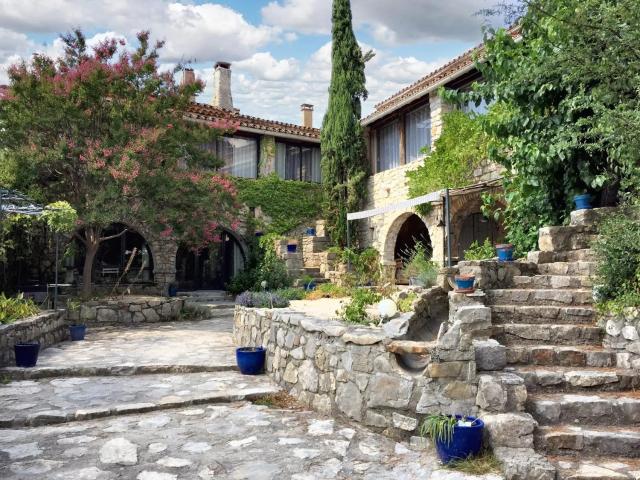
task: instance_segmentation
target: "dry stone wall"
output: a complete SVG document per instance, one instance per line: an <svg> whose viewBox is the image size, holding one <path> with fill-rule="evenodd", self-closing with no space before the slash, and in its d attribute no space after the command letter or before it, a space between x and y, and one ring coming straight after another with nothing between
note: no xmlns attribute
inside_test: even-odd
<svg viewBox="0 0 640 480"><path fill-rule="evenodd" d="M90 301L82 304L78 310L69 313L69 320L74 321L80 321L86 324L140 323L147 322L159 322L177 319L184 306L184 299L180 298L151 297L143 296L135 296L118 299Z"/></svg>
<svg viewBox="0 0 640 480"><path fill-rule="evenodd" d="M0 325L0 366L12 365L15 361L14 346L17 343L38 341L43 349L65 339L69 336L68 332L66 318L64 309L56 311L46 311L32 317L20 320L10 324L4 324Z"/></svg>
<svg viewBox="0 0 640 480"><path fill-rule="evenodd" d="M611 315L604 317L601 321L605 328L605 335L603 341L604 347L616 351L616 364L619 368L640 370L640 309L636 308L628 308L624 313L617 315Z"/></svg>

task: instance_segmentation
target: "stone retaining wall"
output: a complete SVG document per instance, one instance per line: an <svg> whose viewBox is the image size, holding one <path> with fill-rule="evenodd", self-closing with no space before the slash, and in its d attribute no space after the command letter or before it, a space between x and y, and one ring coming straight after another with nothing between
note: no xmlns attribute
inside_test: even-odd
<svg viewBox="0 0 640 480"><path fill-rule="evenodd" d="M92 301L82 304L78 310L69 313L69 321L80 321L87 324L128 323L157 322L173 320L178 318L184 306L184 299L176 298L141 296L134 296L117 299Z"/></svg>
<svg viewBox="0 0 640 480"><path fill-rule="evenodd" d="M41 343L41 349L61 341L67 338L69 334L64 310L57 311L46 311L34 316L9 324L0 325L0 366L13 365L15 361L14 348L15 343L35 341Z"/></svg>
<svg viewBox="0 0 640 480"><path fill-rule="evenodd" d="M616 351L616 363L619 368L640 370L640 309L628 308L624 314L616 315L608 315L601 320L605 328L605 336L603 340L603 346Z"/></svg>

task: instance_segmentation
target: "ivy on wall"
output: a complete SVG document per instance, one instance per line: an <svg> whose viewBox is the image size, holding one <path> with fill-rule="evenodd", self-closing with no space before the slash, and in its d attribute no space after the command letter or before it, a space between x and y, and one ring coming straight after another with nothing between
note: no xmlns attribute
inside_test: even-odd
<svg viewBox="0 0 640 480"><path fill-rule="evenodd" d="M322 189L320 185L306 182L283 180L274 174L255 179L235 178L238 191L238 200L250 208L260 208L265 215L270 218L270 222L255 226L267 233L274 233L282 235L306 222L314 219L320 216L322 209Z"/></svg>

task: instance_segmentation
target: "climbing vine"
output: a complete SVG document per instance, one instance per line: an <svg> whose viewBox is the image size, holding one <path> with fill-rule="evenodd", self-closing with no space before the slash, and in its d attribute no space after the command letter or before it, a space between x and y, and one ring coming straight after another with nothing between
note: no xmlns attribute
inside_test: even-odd
<svg viewBox="0 0 640 480"><path fill-rule="evenodd" d="M258 179L249 179L239 178L235 180L238 191L238 200L250 208L260 208L264 214L270 218L268 222L259 223L254 227L267 233L274 233L282 235L295 228L320 216L322 205L322 193L321 186L312 183L280 179L275 173Z"/></svg>

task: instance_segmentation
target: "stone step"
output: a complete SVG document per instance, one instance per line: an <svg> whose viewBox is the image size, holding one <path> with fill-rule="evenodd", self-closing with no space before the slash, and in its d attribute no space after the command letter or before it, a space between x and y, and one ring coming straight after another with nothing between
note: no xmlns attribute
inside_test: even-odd
<svg viewBox="0 0 640 480"><path fill-rule="evenodd" d="M597 208L585 210L578 210L570 212L570 225L575 226L596 226L602 221L604 217L617 211L617 208L613 207L603 207L601 208Z"/></svg>
<svg viewBox="0 0 640 480"><path fill-rule="evenodd" d="M605 350L601 347L587 346L583 345L571 346L545 345L514 345L506 347L506 358L508 364L551 366L580 367L612 367L616 366L616 352Z"/></svg>
<svg viewBox="0 0 640 480"><path fill-rule="evenodd" d="M541 425L573 424L577 426L611 425L628 426L640 426L640 392L628 391L630 392L602 392L591 394L567 394L563 393L551 394L539 394L529 395L527 402L527 410L536 420Z"/></svg>
<svg viewBox="0 0 640 480"><path fill-rule="evenodd" d="M560 262L581 262L583 261L592 262L596 260L596 256L592 249L587 248L585 249L557 251L537 251L529 252L527 258L529 262L541 264Z"/></svg>
<svg viewBox="0 0 640 480"><path fill-rule="evenodd" d="M582 427L563 425L551 427L537 427L534 438L536 448L549 454L564 454L571 453L579 455L583 458L593 454L604 455L615 455L634 458L640 457L640 429L633 427Z"/></svg>
<svg viewBox="0 0 640 480"><path fill-rule="evenodd" d="M550 324L592 324L595 319L596 313L594 308L590 307L533 306L520 305L491 305L492 315L492 323L495 325L509 323Z"/></svg>
<svg viewBox="0 0 640 480"><path fill-rule="evenodd" d="M558 289L571 289L590 288L594 284L589 276L581 275L551 275L543 274L532 276L514 276L512 280L515 288L534 289L543 289L547 288Z"/></svg>
<svg viewBox="0 0 640 480"><path fill-rule="evenodd" d="M486 291L486 299L488 305L524 305L547 306L551 305L568 306L591 305L593 302L591 289L568 289L564 290L550 289L491 289Z"/></svg>
<svg viewBox="0 0 640 480"><path fill-rule="evenodd" d="M493 337L504 345L533 345L542 343L553 345L579 345L583 344L600 345L602 340L602 330L599 326L578 325L537 324L502 324L493 326Z"/></svg>
<svg viewBox="0 0 640 480"><path fill-rule="evenodd" d="M544 391L551 393L565 392L622 391L634 389L640 387L640 373L630 370L591 367L585 368L573 367L516 366L518 367L506 367L511 371L523 377L529 392Z"/></svg>
<svg viewBox="0 0 640 480"><path fill-rule="evenodd" d="M572 250L578 250L591 248L592 243L597 237L594 226L579 225L577 226L567 225L569 226L554 226L544 227L539 230L538 243L540 251L548 251L552 252Z"/></svg>
<svg viewBox="0 0 640 480"><path fill-rule="evenodd" d="M592 261L578 261L574 262L564 262L542 263L537 266L538 273L544 275L570 275L591 276L595 275L596 271L597 263Z"/></svg>
<svg viewBox="0 0 640 480"><path fill-rule="evenodd" d="M564 455L560 456L555 455L548 457L551 462L557 469L557 479L562 480L638 480L640 477L640 460L631 458L614 456L589 456L589 458L577 458L573 456Z"/></svg>
<svg viewBox="0 0 640 480"><path fill-rule="evenodd" d="M196 405L250 400L278 392L279 388L268 376L246 376L236 372L207 373L138 375L134 377L74 377L36 380L15 381L0 387L3 409L0 415L0 428L35 426L95 418L130 414Z"/></svg>

